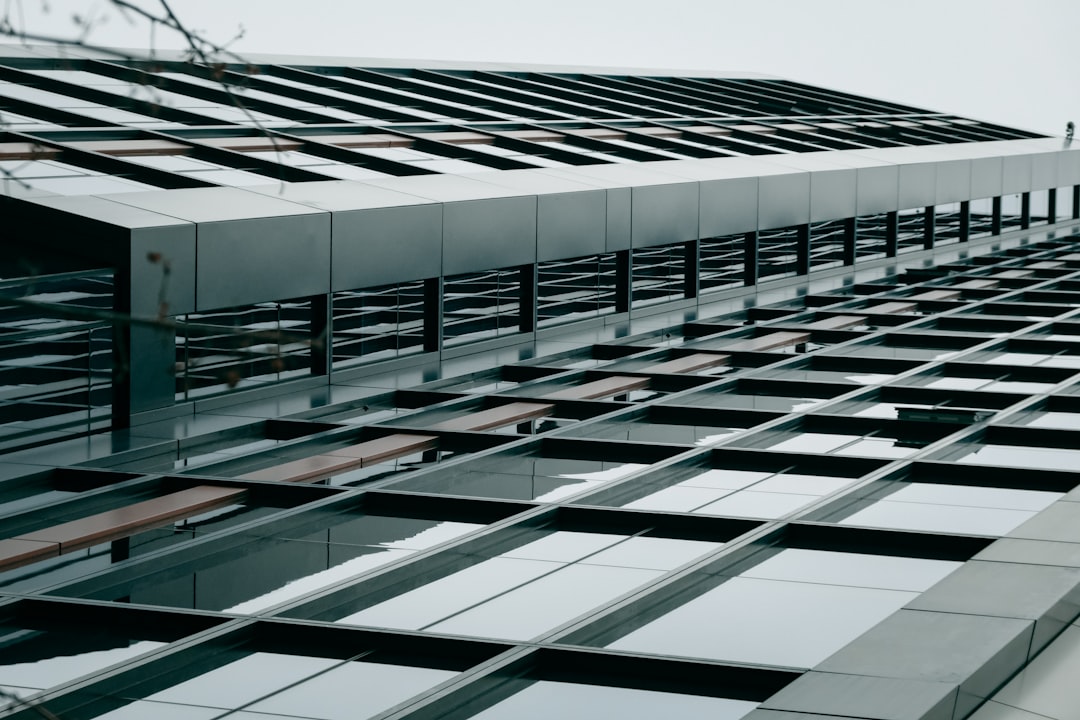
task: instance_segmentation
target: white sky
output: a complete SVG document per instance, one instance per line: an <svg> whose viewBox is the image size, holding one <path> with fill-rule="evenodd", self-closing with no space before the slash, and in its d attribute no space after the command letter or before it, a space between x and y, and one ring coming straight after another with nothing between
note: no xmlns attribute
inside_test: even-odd
<svg viewBox="0 0 1080 720"><path fill-rule="evenodd" d="M757 71L846 91L1058 135L1069 118L1080 123L1080 0L910 0L888 3L877 0L509 0L288 0L171 0L176 11L188 25L223 43L244 26L245 36L232 47L239 52L496 61ZM93 29L90 40L105 45L144 47L151 43L146 24L125 22L104 0L0 0L0 7L21 8L28 31L70 35L72 14L94 9L107 20ZM179 47L177 39L158 35L157 48ZM156 7L156 0L139 0L144 7Z"/></svg>

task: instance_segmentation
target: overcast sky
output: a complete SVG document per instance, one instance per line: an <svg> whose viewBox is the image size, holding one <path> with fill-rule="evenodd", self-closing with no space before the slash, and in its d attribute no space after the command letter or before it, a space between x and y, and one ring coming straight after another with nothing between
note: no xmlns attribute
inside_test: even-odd
<svg viewBox="0 0 1080 720"><path fill-rule="evenodd" d="M686 68L713 70L749 70L1052 134L1062 134L1066 120L1080 120L1080 0L906 0L888 3L877 0L512 0L420 0L367 2L358 0L172 0L175 9L188 25L219 41L230 39L242 25L246 34L232 48L246 52ZM72 14L95 7L106 20L92 31L91 41L114 46L147 46L151 40L145 24L126 22L100 0L1 0L0 7L21 4L29 31L70 34ZM157 47L179 47L179 39L157 35ZM139 0L150 9L156 0Z"/></svg>

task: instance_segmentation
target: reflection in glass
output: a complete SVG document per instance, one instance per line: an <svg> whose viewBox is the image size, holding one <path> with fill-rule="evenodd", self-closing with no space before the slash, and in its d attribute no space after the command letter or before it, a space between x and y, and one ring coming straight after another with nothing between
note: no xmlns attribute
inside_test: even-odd
<svg viewBox="0 0 1080 720"><path fill-rule="evenodd" d="M758 706L757 702L616 687L539 680L523 690L473 716L471 720L549 720L554 717L563 720L594 720L599 716L629 720L654 720L660 717L670 717L682 720L738 720Z"/></svg>

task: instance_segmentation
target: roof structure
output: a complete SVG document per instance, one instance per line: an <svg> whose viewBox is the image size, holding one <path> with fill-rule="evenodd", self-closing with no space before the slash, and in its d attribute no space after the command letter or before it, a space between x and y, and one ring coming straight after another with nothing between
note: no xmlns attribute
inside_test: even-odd
<svg viewBox="0 0 1080 720"><path fill-rule="evenodd" d="M1065 140L751 73L714 73L257 56L245 65L197 66L175 56L15 47L0 50L0 483L0 717L309 719L316 718L702 717L760 720L1071 717L1075 707L1080 579L1076 462L1080 421L1080 152Z"/></svg>

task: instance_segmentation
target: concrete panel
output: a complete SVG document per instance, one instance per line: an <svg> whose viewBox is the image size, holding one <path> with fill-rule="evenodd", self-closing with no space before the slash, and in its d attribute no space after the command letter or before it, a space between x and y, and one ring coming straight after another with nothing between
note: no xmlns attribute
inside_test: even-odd
<svg viewBox="0 0 1080 720"><path fill-rule="evenodd" d="M330 266L331 254L330 213L312 214L200 223L197 230L197 268L196 305L198 310L209 310L272 300L300 297L328 292L330 288Z"/></svg>
<svg viewBox="0 0 1080 720"><path fill-rule="evenodd" d="M196 286L196 227L193 223L153 228L132 229L130 237L131 311L136 316L174 316L195 310Z"/></svg>
<svg viewBox="0 0 1080 720"><path fill-rule="evenodd" d="M847 218L856 216L857 171L853 169L821 171L811 173L810 192L810 222L816 222Z"/></svg>
<svg viewBox="0 0 1080 720"><path fill-rule="evenodd" d="M1058 181L1059 187L1062 187L1080 184L1080 149L1076 149L1063 152L1059 154Z"/></svg>
<svg viewBox="0 0 1080 720"><path fill-rule="evenodd" d="M912 163L899 165L898 209L908 209L933 205L936 200L936 163Z"/></svg>
<svg viewBox="0 0 1080 720"><path fill-rule="evenodd" d="M669 244L696 239L698 235L699 195L698 183L692 182L639 187L632 188L631 223L632 244L634 248Z"/></svg>
<svg viewBox="0 0 1080 720"><path fill-rule="evenodd" d="M995 197L1002 195L1003 159L999 157L989 157L971 159L971 199L979 199Z"/></svg>
<svg viewBox="0 0 1080 720"><path fill-rule="evenodd" d="M345 290L389 284L439 276L442 268L442 204L425 204L332 213L332 290Z"/></svg>
<svg viewBox="0 0 1080 720"><path fill-rule="evenodd" d="M967 563L909 604L910 609L940 611L1034 620L1036 624L1030 652L1034 655L1080 613L1080 569L1001 562L986 562L974 560Z"/></svg>
<svg viewBox="0 0 1080 720"><path fill-rule="evenodd" d="M1034 623L1028 620L903 609L897 612L816 667L817 671L883 677L914 679L959 684L956 717L965 717L1026 662Z"/></svg>
<svg viewBox="0 0 1080 720"><path fill-rule="evenodd" d="M858 215L868 215L898 210L899 174L898 166L885 166L861 168L857 170L857 180L856 211Z"/></svg>
<svg viewBox="0 0 1080 720"><path fill-rule="evenodd" d="M758 229L772 229L808 223L810 218L810 173L803 172L780 175L764 176L759 179Z"/></svg>
<svg viewBox="0 0 1080 720"><path fill-rule="evenodd" d="M173 328L138 325L131 325L129 341L134 353L128 368L130 389L129 402L130 412L137 413L171 406L175 403L176 381L176 337Z"/></svg>
<svg viewBox="0 0 1080 720"><path fill-rule="evenodd" d="M445 276L532 263L536 258L537 196L516 197L446 203L444 207L443 233L443 271Z"/></svg>
<svg viewBox="0 0 1080 720"><path fill-rule="evenodd" d="M952 720L958 686L954 683L948 683L908 679L873 677L811 671L802 676L762 704L763 709L817 713L833 716L852 717L880 720Z"/></svg>
<svg viewBox="0 0 1080 720"><path fill-rule="evenodd" d="M1007 155L1003 157L1002 194L1012 194L1030 191L1031 185L1032 166L1031 155Z"/></svg>
<svg viewBox="0 0 1080 720"><path fill-rule="evenodd" d="M543 261L576 257L605 252L607 229L607 190L590 190L584 191L544 195L538 196L537 219L537 261Z"/></svg>
<svg viewBox="0 0 1080 720"><path fill-rule="evenodd" d="M1041 190L1058 187L1058 173L1059 153L1039 153L1031 156L1032 167L1031 190Z"/></svg>
<svg viewBox="0 0 1080 720"><path fill-rule="evenodd" d="M960 202L971 199L971 177L972 169L970 160L954 160L936 163L936 204Z"/></svg>
<svg viewBox="0 0 1080 720"><path fill-rule="evenodd" d="M606 214L606 252L612 252L629 249L631 245L631 188L616 188L606 190L607 203Z"/></svg>
<svg viewBox="0 0 1080 720"><path fill-rule="evenodd" d="M757 230L758 211L758 179L753 177L723 180L703 181L699 184L699 232L702 238L714 237Z"/></svg>

